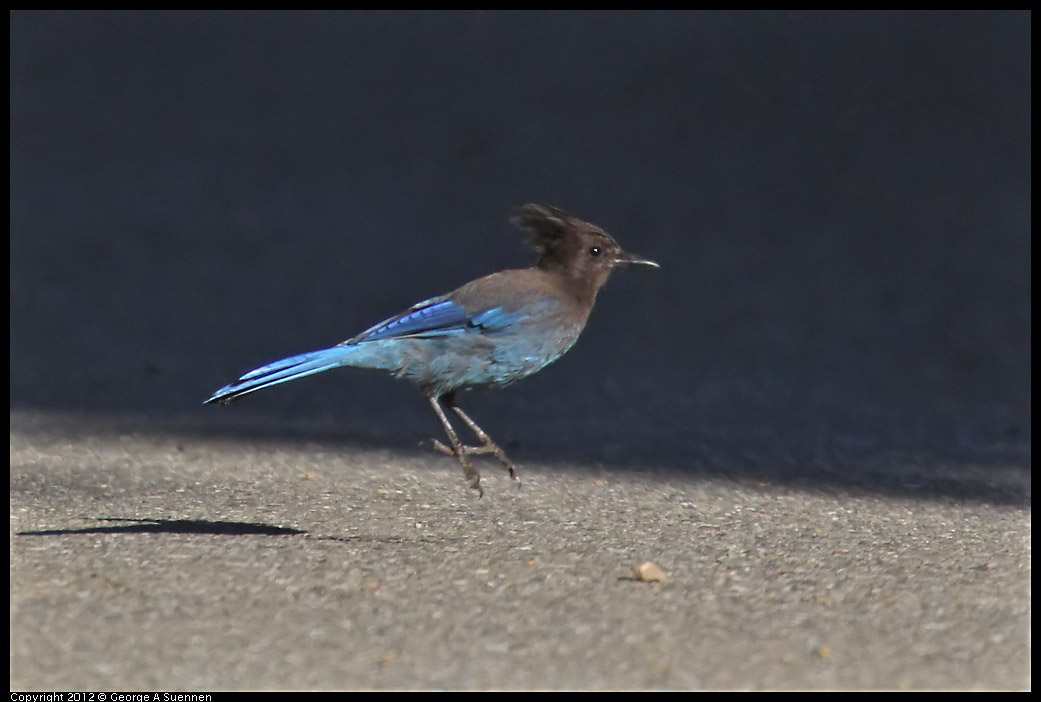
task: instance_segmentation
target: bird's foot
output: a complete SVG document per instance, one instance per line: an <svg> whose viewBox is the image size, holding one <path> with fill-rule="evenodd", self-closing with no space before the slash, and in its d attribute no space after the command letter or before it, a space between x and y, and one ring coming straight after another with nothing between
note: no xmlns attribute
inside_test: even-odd
<svg viewBox="0 0 1041 702"><path fill-rule="evenodd" d="M497 447L487 445L479 446L471 446L461 445L460 448L465 455L474 455L490 453L494 453ZM456 456L455 451L449 446L437 439L431 439L432 447L439 452L451 456Z"/></svg>
<svg viewBox="0 0 1041 702"><path fill-rule="evenodd" d="M475 472L471 479L469 483L469 487L477 492L479 499L483 498L483 489L480 484L480 475Z"/></svg>
<svg viewBox="0 0 1041 702"><path fill-rule="evenodd" d="M476 446L459 445L460 451L466 456L473 455L492 454L504 467L508 472L511 478L520 485L521 483L516 467L501 448L493 442L490 441L482 445ZM436 439L431 439L431 445L437 451L446 455L458 457L453 448Z"/></svg>
<svg viewBox="0 0 1041 702"><path fill-rule="evenodd" d="M453 449L436 439L428 439L419 443L424 447L431 447L435 450L458 459L463 470L464 476L468 481L468 486L478 493L478 498L483 497L483 489L480 484L480 475L478 471L472 467L467 457L471 454L476 452L468 450L475 447L460 446L462 450L461 455L457 455ZM484 451L479 451L475 453L481 453Z"/></svg>

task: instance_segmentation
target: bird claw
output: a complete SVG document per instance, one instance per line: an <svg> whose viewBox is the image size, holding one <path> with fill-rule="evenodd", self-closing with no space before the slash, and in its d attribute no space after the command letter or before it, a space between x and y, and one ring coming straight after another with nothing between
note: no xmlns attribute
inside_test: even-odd
<svg viewBox="0 0 1041 702"><path fill-rule="evenodd" d="M461 445L459 448L463 456L489 454L493 454L505 468L508 472L512 480L516 482L520 486L521 480L517 473L516 468L501 449L496 445L491 443L478 446ZM436 438L432 438L429 445L435 450L449 456L458 457L456 453L453 449Z"/></svg>
<svg viewBox="0 0 1041 702"><path fill-rule="evenodd" d="M437 439L432 438L421 442L421 446L433 448L434 450L449 456L456 456L455 452L448 446Z"/></svg>
<svg viewBox="0 0 1041 702"><path fill-rule="evenodd" d="M459 447L464 455L477 455L491 453L495 453L497 447L491 445L473 446L463 445ZM455 452L451 447L436 439L430 439L430 444L434 450L449 456L456 456Z"/></svg>

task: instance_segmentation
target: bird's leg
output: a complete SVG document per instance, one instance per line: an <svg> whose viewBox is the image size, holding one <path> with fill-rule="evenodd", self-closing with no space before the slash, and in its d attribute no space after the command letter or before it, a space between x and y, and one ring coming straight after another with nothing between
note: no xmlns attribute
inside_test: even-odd
<svg viewBox="0 0 1041 702"><path fill-rule="evenodd" d="M515 465L506 454L492 439L489 435L485 432L460 408L455 403L454 394L449 394L444 397L446 403L466 424L481 442L482 446L461 446L465 454L492 454L505 468L514 481L520 482ZM449 452L448 447L435 441L435 448L443 452Z"/></svg>
<svg viewBox="0 0 1041 702"><path fill-rule="evenodd" d="M435 439L435 448L454 456L459 460L465 476L469 482L469 487L477 491L479 496L483 498L483 490L480 485L480 474L470 463L466 449L461 443L455 431L443 410L438 396L428 395L428 399L430 403L441 422L452 445L451 450Z"/></svg>

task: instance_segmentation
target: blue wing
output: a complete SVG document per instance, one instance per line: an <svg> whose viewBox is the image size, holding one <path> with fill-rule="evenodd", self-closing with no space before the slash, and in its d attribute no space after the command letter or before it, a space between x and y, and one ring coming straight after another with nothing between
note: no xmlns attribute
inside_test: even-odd
<svg viewBox="0 0 1041 702"><path fill-rule="evenodd" d="M354 344L359 342L408 337L417 338L458 334L474 326L472 319L458 303L439 297L424 301L395 316L385 320L347 341L346 344Z"/></svg>
<svg viewBox="0 0 1041 702"><path fill-rule="evenodd" d="M466 327L469 318L457 303L438 297L424 301L395 316L381 322L345 342L347 344L385 339L407 337L435 336L458 332Z"/></svg>
<svg viewBox="0 0 1041 702"><path fill-rule="evenodd" d="M536 318L559 307L559 300L552 298L543 298L517 306L513 304L482 306L476 309L472 304L465 306L456 300L454 293L424 300L404 311L373 326L341 344L342 346L371 341L405 338L425 338L458 335L466 333L503 331L528 318Z"/></svg>
<svg viewBox="0 0 1041 702"><path fill-rule="evenodd" d="M383 321L345 342L344 345L380 340L399 338L423 338L461 334L466 332L495 331L506 327L525 316L525 310L506 311L501 306L469 313L457 302L442 296L424 301L395 316Z"/></svg>

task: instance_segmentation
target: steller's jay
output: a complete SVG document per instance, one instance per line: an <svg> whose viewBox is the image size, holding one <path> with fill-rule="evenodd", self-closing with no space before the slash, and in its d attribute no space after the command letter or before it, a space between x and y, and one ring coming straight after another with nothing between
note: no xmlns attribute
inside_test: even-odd
<svg viewBox="0 0 1041 702"><path fill-rule="evenodd" d="M250 371L235 382L216 391L205 403L227 404L241 396L277 384L343 366L382 370L418 385L441 422L452 446L434 440L434 448L458 459L471 488L483 495L478 471L470 464L470 455L491 453L517 481L516 466L490 437L455 403L457 391L480 387L502 387L537 372L569 350L582 332L599 291L616 265L639 264L658 267L657 263L628 254L605 231L549 205L527 204L517 208L510 223L529 234L529 244L540 254L533 268L502 271L477 279L450 293L425 300L334 347L290 357ZM473 431L481 446L463 445L441 405L450 409Z"/></svg>

